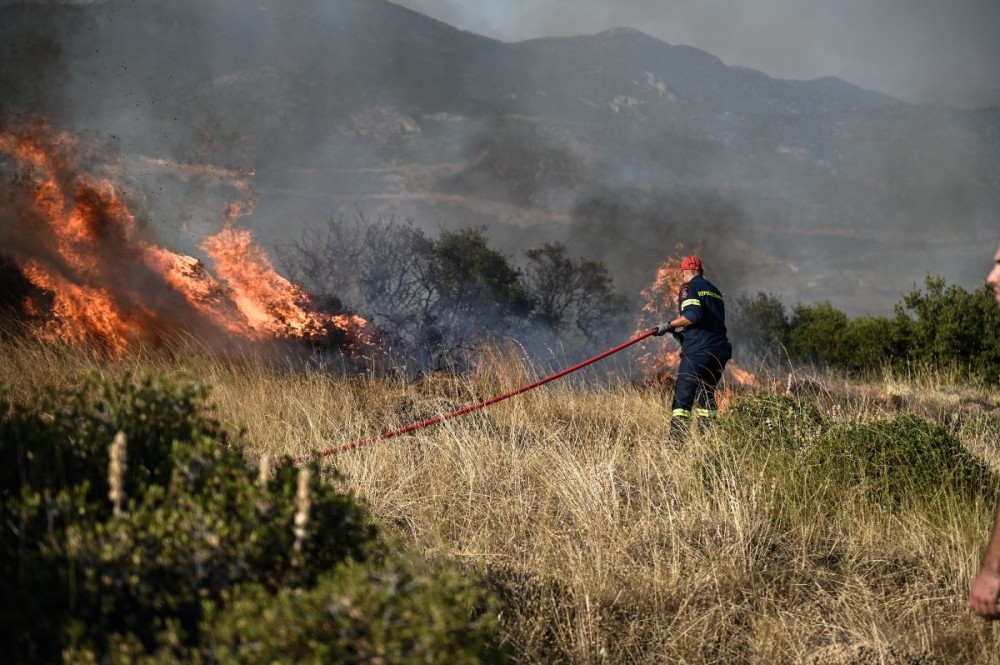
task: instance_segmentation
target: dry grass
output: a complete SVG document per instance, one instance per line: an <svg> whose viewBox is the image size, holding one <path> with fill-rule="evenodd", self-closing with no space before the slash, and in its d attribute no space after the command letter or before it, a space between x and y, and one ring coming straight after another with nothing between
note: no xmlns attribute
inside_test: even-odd
<svg viewBox="0 0 1000 665"><path fill-rule="evenodd" d="M626 663L1000 663L1000 633L965 610L965 595L987 533L992 508L983 502L952 501L940 507L895 509L873 503L848 490L833 497L821 471L776 476L762 433L748 429L724 436L718 428L678 450L667 444L667 412L663 391L620 383L590 388L557 383L408 437L385 441L324 461L343 475L342 484L366 499L376 516L429 556L460 560L492 586L505 603L501 622L523 662ZM248 358L229 362L185 352L183 361L150 352L110 362L29 342L5 342L0 353L0 369L14 399L27 401L46 385L66 386L87 370L112 375L153 370L187 374L212 385L219 417L247 430L247 460L252 464L264 453L295 456L312 453L439 414L526 383L537 375L512 352L498 351L469 377L440 376L414 382L343 376ZM996 442L1000 432L1000 394L982 389L973 391L927 379L860 383L795 376L790 389L834 420L864 422L913 411L949 426L972 452L1000 470ZM782 376L771 384L776 395L789 388Z"/></svg>

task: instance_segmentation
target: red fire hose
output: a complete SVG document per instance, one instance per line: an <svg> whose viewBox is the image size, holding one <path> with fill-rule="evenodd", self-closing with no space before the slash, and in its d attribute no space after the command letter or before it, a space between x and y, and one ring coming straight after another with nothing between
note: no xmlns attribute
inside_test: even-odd
<svg viewBox="0 0 1000 665"><path fill-rule="evenodd" d="M657 332L656 327L632 339L587 360L549 376L517 389L476 404L466 406L458 410L398 429L329 449L316 454L299 457L294 460L297 465L316 457L326 457L339 454L383 440L404 434L408 434L455 417L469 413L525 392L572 373L616 353L649 337Z"/></svg>

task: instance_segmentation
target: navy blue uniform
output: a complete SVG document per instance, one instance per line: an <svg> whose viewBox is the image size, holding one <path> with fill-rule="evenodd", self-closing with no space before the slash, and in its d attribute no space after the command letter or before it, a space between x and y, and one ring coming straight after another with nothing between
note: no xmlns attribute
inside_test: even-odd
<svg viewBox="0 0 1000 665"><path fill-rule="evenodd" d="M725 306L722 294L711 282L699 275L682 285L678 297L679 312L692 323L685 327L681 344L681 357L672 409L672 418L689 419L696 404L696 412L700 417L714 418L716 414L715 389L721 379L724 368L732 354L725 324Z"/></svg>

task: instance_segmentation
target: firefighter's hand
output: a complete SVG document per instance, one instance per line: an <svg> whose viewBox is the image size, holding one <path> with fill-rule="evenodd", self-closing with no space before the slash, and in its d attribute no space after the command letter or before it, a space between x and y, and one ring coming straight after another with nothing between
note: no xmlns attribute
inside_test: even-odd
<svg viewBox="0 0 1000 665"><path fill-rule="evenodd" d="M1000 595L1000 574L983 567L971 584L968 601L968 605L974 613L987 620L994 620L1000 618L1000 610L997 605L997 600Z"/></svg>
<svg viewBox="0 0 1000 665"><path fill-rule="evenodd" d="M656 328L655 336L661 336L669 332L673 334L676 329L668 323L670 322L665 322L660 324Z"/></svg>

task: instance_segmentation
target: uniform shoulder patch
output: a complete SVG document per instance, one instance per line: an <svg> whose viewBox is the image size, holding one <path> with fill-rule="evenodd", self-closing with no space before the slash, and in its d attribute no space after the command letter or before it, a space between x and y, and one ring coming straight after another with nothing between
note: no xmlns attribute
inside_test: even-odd
<svg viewBox="0 0 1000 665"><path fill-rule="evenodd" d="M679 299L683 300L688 298L690 292L690 288L688 284L684 284L681 288L679 294Z"/></svg>

